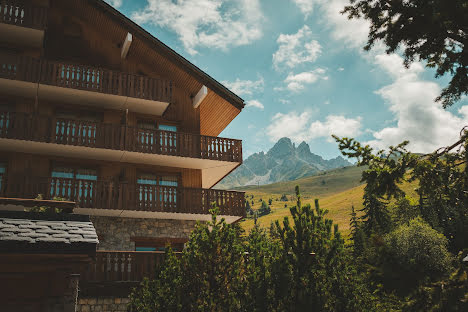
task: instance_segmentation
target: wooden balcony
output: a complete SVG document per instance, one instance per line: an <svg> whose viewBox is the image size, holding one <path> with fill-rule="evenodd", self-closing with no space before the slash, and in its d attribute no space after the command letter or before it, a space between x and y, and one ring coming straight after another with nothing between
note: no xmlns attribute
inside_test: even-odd
<svg viewBox="0 0 468 312"><path fill-rule="evenodd" d="M160 130L150 130L97 122L59 118L13 112L0 112L0 138L58 144L63 145L127 151L141 153L204 159L242 163L242 142L239 140Z"/></svg>
<svg viewBox="0 0 468 312"><path fill-rule="evenodd" d="M38 47L42 46L42 42L44 34L45 27L46 29L48 8L35 6L23 1L4 0L0 2L0 41L6 43L16 46L23 46Z"/></svg>
<svg viewBox="0 0 468 312"><path fill-rule="evenodd" d="M17 96L19 94L25 97L31 97L37 94L40 99L50 100L79 105L90 105L112 109L128 109L132 111L156 115L162 115L171 101L172 93L172 83L167 80L149 77L83 65L37 59L24 56L0 55L0 82L3 86L0 92Z"/></svg>
<svg viewBox="0 0 468 312"><path fill-rule="evenodd" d="M46 24L47 20L47 13L48 9L45 7L40 7L34 6L23 1L9 1L8 0L0 2L0 23L10 24L12 25L31 28L42 30L45 29Z"/></svg>
<svg viewBox="0 0 468 312"><path fill-rule="evenodd" d="M193 219L193 215L202 215L209 216L209 211L214 204L220 208L220 215L227 216L233 216L237 218L245 216L245 196L243 192L208 189L175 187L171 186L153 185L120 182L50 177L33 177L3 176L0 196L10 198L22 198L27 199L36 198L40 193L43 200L52 200L58 198L74 202L78 205L74 212L84 211L88 214L98 215L140 217L151 216L160 217L164 215L168 218L178 218L177 214L184 214L187 219Z"/></svg>
<svg viewBox="0 0 468 312"><path fill-rule="evenodd" d="M133 288L137 286L146 277L152 279L155 275L156 269L163 264L166 258L166 252L114 251L97 251L95 260L84 268L80 275L80 294L86 296L114 296L119 295L124 297L128 296ZM175 252L176 256L180 256L181 253Z"/></svg>
<svg viewBox="0 0 468 312"><path fill-rule="evenodd" d="M90 282L101 282L105 281L112 282L137 282L142 281L144 277L150 278L154 276L156 268L162 264L166 257L166 253L156 251L152 252L120 251L97 251L95 260L87 267L81 275L81 281Z"/></svg>

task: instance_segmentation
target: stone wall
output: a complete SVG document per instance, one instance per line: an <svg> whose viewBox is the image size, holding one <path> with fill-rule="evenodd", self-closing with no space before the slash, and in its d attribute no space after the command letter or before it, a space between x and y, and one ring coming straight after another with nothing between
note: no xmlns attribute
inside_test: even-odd
<svg viewBox="0 0 468 312"><path fill-rule="evenodd" d="M129 218L96 216L91 216L91 220L95 228L99 238L98 250L110 250L131 251L135 250L135 244L132 240L133 237L158 238L187 238L195 226L196 221L188 220L152 219Z"/></svg>
<svg viewBox="0 0 468 312"><path fill-rule="evenodd" d="M103 312L117 312L130 311L128 308L129 298L108 297L104 298L100 297L98 298L80 298L76 307L76 312L92 312L96 311Z"/></svg>

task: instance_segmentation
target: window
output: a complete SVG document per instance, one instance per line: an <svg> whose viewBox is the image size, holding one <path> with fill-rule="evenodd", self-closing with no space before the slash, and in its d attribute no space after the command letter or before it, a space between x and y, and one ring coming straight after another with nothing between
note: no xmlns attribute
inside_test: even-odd
<svg viewBox="0 0 468 312"><path fill-rule="evenodd" d="M56 115L56 143L71 144L78 141L83 145L91 145L95 143L97 131L97 125L101 118L100 113L86 112L82 113L68 112L58 112Z"/></svg>
<svg viewBox="0 0 468 312"><path fill-rule="evenodd" d="M141 120L137 123L139 129L138 136L138 141L142 144L147 146L152 145L159 143L161 151L168 152L176 148L177 135L176 134L177 130L177 126L171 125L161 124L155 121Z"/></svg>
<svg viewBox="0 0 468 312"><path fill-rule="evenodd" d="M168 245L171 247L173 251L177 252L181 252L184 248L184 244L188 241L184 238L145 238L141 237L139 238L131 238L135 243L135 251L165 251Z"/></svg>
<svg viewBox="0 0 468 312"><path fill-rule="evenodd" d="M175 149L177 145L177 137L176 133L177 131L177 127L172 125L170 125L158 124L158 129L163 131L165 132L161 132L160 142L161 148L163 151L168 152L171 150Z"/></svg>
<svg viewBox="0 0 468 312"><path fill-rule="evenodd" d="M50 194L51 198L58 197L76 201L87 206L92 204L92 200L96 191L97 172L93 169L66 167L55 167L51 174L51 181Z"/></svg>
<svg viewBox="0 0 468 312"><path fill-rule="evenodd" d="M3 188L5 183L4 183L6 171L6 164L0 162L0 194L4 193L3 192Z"/></svg>
<svg viewBox="0 0 468 312"><path fill-rule="evenodd" d="M9 128L11 124L11 119L12 117L10 112L10 108L6 105L0 105L0 136L5 138L8 133Z"/></svg>
<svg viewBox="0 0 468 312"><path fill-rule="evenodd" d="M153 174L147 173L143 173L138 176L137 185L139 196L140 203L144 205L151 205L154 201L158 201L165 205L175 205L177 202L177 191L176 187L178 186L178 177L176 176L164 175L160 176ZM158 198L157 194L159 194L159 198Z"/></svg>

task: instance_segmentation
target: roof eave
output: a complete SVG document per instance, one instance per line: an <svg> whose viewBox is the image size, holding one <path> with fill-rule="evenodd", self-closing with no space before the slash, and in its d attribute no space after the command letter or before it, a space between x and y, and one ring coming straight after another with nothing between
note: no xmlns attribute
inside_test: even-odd
<svg viewBox="0 0 468 312"><path fill-rule="evenodd" d="M202 83L222 97L224 99L240 110L242 110L245 105L244 100L192 63L155 37L107 3L102 0L88 0L97 6L110 14L121 22L132 31L132 35L139 34L146 40L148 44L153 46L160 51L171 60L183 68L196 78Z"/></svg>

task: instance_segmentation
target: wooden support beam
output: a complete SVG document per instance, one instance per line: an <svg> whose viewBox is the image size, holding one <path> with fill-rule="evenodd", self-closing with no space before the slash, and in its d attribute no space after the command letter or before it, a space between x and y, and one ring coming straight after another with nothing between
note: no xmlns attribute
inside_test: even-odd
<svg viewBox="0 0 468 312"><path fill-rule="evenodd" d="M195 109L198 108L198 107L207 95L208 93L208 89L204 84L201 89L199 91L195 96L193 99L193 106Z"/></svg>
<svg viewBox="0 0 468 312"><path fill-rule="evenodd" d="M132 42L133 38L132 34L128 33L123 43L121 51L121 57L122 59L126 59L130 46Z"/></svg>

